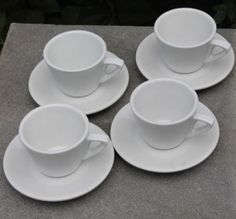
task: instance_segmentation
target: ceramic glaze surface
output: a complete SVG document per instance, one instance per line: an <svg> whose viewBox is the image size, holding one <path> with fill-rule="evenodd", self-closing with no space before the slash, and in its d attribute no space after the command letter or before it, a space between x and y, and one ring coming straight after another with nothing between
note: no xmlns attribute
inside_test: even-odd
<svg viewBox="0 0 236 219"><path fill-rule="evenodd" d="M156 34L158 42L160 45L160 51L162 59L168 68L175 72L182 73L191 73L196 71L200 69L206 62L210 62L223 56L230 50L231 46L229 43L215 38L216 30L216 25L213 19L207 14L199 10L188 8L182 8L178 9L174 9L163 14L156 20L154 27L154 31ZM214 52L214 48L220 47L222 51L216 54Z"/></svg>
<svg viewBox="0 0 236 219"><path fill-rule="evenodd" d="M149 80L160 78L170 78L177 79L183 81L188 84L193 88L197 90L205 89L217 84L226 78L230 73L234 65L235 58L233 49L231 48L229 52L224 56L214 61L206 63L197 71L192 74L179 74L173 71L166 67L162 60L161 56L160 43L156 38L155 33L151 33L140 43L136 52L136 63L142 75ZM216 35L216 39L227 41L224 37L217 33ZM215 48L216 52L220 52L222 50L219 48Z"/></svg>
<svg viewBox="0 0 236 219"><path fill-rule="evenodd" d="M30 93L33 99L40 105L55 103L64 103L72 105L82 110L87 115L95 113L107 108L116 102L124 93L127 88L129 81L129 73L127 67L124 65L120 73L116 75L110 79L100 84L94 92L89 95L82 97L71 97L65 94L59 90L54 78L52 76L44 60L41 60L36 66L33 70L30 76L28 84ZM107 52L107 58L119 58L112 53Z"/></svg>
<svg viewBox="0 0 236 219"><path fill-rule="evenodd" d="M146 142L153 147L160 149L170 149L180 145L189 134L194 127L195 123L202 122L205 127L211 128L214 123L214 118L197 113L198 103L198 97L195 91L191 87L184 83L173 79L157 79L149 81L143 83L136 88L131 95L130 101L130 105L138 126L141 135Z"/></svg>
<svg viewBox="0 0 236 219"><path fill-rule="evenodd" d="M22 121L19 128L19 136L22 143L25 147L39 171L48 176L57 177L62 177L70 174L76 170L80 165L82 161L99 153L108 144L108 139L106 135L93 133L89 133L89 121L85 114L76 108L69 105L61 104L49 104L35 109L27 114ZM92 142L98 142L98 144L92 147L91 148Z"/></svg>
<svg viewBox="0 0 236 219"><path fill-rule="evenodd" d="M159 150L150 146L150 145L145 142L141 136L140 129L138 129L136 120L134 118L129 104L125 105L117 114L112 122L111 131L111 137L116 151L125 161L134 166L143 170L161 173L171 173L186 170L199 164L212 154L216 147L219 139L219 128L217 120L211 111L200 102L197 113L205 114L215 119L215 122L212 128L207 132L203 132L198 135L193 136L189 138L186 138L180 146L169 150Z"/></svg>
<svg viewBox="0 0 236 219"><path fill-rule="evenodd" d="M120 72L124 64L123 60L116 58L107 58L106 44L102 38L92 32L84 31L69 31L60 34L51 39L46 45L43 53L44 59L54 78L59 89L66 94L70 96L85 96L95 91L100 84L113 77ZM112 66L115 66L115 69L108 71L108 66Z"/></svg>
<svg viewBox="0 0 236 219"><path fill-rule="evenodd" d="M107 147L96 156L92 157L82 162L80 167L71 174L65 177L56 178L47 176L39 172L20 140L19 135L17 135L10 143L4 156L3 165L5 175L10 184L19 192L31 198L44 201L56 202L68 200L79 197L91 191L103 182L110 172L112 168L114 160L114 152L112 142L109 140ZM103 130L97 126L90 123L89 133L97 133L107 136Z"/></svg>

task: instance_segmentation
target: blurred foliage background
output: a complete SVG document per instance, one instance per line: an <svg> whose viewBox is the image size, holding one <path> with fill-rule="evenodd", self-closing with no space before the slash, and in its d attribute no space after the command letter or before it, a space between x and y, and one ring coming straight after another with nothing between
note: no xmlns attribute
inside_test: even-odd
<svg viewBox="0 0 236 219"><path fill-rule="evenodd" d="M10 23L14 22L27 23L78 24L97 25L133 25L152 26L155 20L159 15L168 10L179 7L191 7L200 9L210 14L216 20L218 27L231 28L236 28L236 0L167 0L163 1L153 0L66 0L0 0L0 47L3 45Z"/></svg>

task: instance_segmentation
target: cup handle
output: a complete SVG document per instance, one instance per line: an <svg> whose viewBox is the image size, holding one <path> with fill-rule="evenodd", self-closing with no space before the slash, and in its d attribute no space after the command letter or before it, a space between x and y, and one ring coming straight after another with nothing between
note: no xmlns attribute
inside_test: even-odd
<svg viewBox="0 0 236 219"><path fill-rule="evenodd" d="M231 44L225 40L216 39L216 38L212 40L211 45L212 46L210 55L209 56L206 60L205 63L208 63L220 58L227 54L228 52L231 48ZM214 49L218 47L222 50L216 53L214 53Z"/></svg>
<svg viewBox="0 0 236 219"><path fill-rule="evenodd" d="M114 57L106 57L104 61L103 62L105 65L105 74L101 81L99 82L103 83L115 76L116 74L120 72L124 65L124 61L121 59ZM110 71L108 71L108 67L112 65L116 67Z"/></svg>
<svg viewBox="0 0 236 219"><path fill-rule="evenodd" d="M213 126L215 122L215 119L213 117L199 113L196 113L193 119L194 119L193 129L192 130L187 136L187 138L193 137L202 133L205 132L209 131ZM195 127L195 125L199 122L205 124L199 127Z"/></svg>
<svg viewBox="0 0 236 219"><path fill-rule="evenodd" d="M107 146L109 141L109 137L106 135L102 134L98 134L92 133L91 135L90 133L87 139L89 143L88 142L89 146L89 149L87 153L83 159L84 160L85 160L94 156L100 152ZM93 146L92 145L93 142L97 142L99 143Z"/></svg>

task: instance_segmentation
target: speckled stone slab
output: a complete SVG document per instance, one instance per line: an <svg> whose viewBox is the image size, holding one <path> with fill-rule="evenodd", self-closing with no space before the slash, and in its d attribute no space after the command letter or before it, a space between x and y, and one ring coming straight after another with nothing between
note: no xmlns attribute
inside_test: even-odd
<svg viewBox="0 0 236 219"><path fill-rule="evenodd" d="M80 29L93 31L103 37L107 44L109 50L125 60L130 76L130 82L127 90L123 97L110 108L89 117L90 121L96 124L109 133L112 120L121 107L127 103L133 89L145 80L138 71L135 62L135 54L138 44L152 31L151 27L88 26L37 25L27 24L12 24L7 37L0 59L0 156L1 160L0 177L0 218L7 218L130 218L236 218L236 74L235 70L221 83L209 89L199 92L200 100L210 108L217 117L220 127L220 139L217 148L210 158L197 167L180 173L170 174L156 174L142 171L131 166L124 161L116 154L114 166L108 178L94 191L77 199L60 203L51 203L36 201L23 196L12 188L5 179L2 167L2 161L5 149L13 137L17 134L19 124L24 115L37 106L31 98L28 91L28 78L33 68L42 58L42 51L47 41L57 34L67 30ZM232 47L236 48L236 30L230 29L226 30L220 29L219 33L232 43Z"/></svg>

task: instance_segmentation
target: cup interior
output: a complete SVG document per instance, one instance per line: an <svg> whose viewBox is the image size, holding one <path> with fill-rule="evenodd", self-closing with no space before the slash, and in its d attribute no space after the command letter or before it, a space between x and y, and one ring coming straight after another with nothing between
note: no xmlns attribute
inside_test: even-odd
<svg viewBox="0 0 236 219"><path fill-rule="evenodd" d="M44 52L44 57L47 63L53 67L65 71L71 71L82 70L91 67L97 63L104 58L106 50L106 45L102 38L95 34L87 31L70 31L58 35L53 38L49 41L45 47Z"/></svg>
<svg viewBox="0 0 236 219"><path fill-rule="evenodd" d="M158 79L151 81L145 82L135 89L131 96L131 106L135 114L141 119L151 123L160 124L170 124L177 123L186 119L192 115L195 111L197 107L198 99L197 94L193 90L183 83L173 80Z"/></svg>
<svg viewBox="0 0 236 219"><path fill-rule="evenodd" d="M85 138L88 127L87 117L80 113L72 107L68 106L68 107L57 105L52 105L50 106L40 107L32 111L24 117L21 123L19 131L21 137L26 145L32 149L44 153L60 151L70 148L77 144L81 139Z"/></svg>
<svg viewBox="0 0 236 219"><path fill-rule="evenodd" d="M216 25L213 19L209 15L202 11L194 9L188 8L184 8L180 9L175 9L167 12L160 16L157 20L155 24L154 29L159 38L168 44L179 47L187 47L196 46L205 42L211 39L214 35L216 31Z"/></svg>

